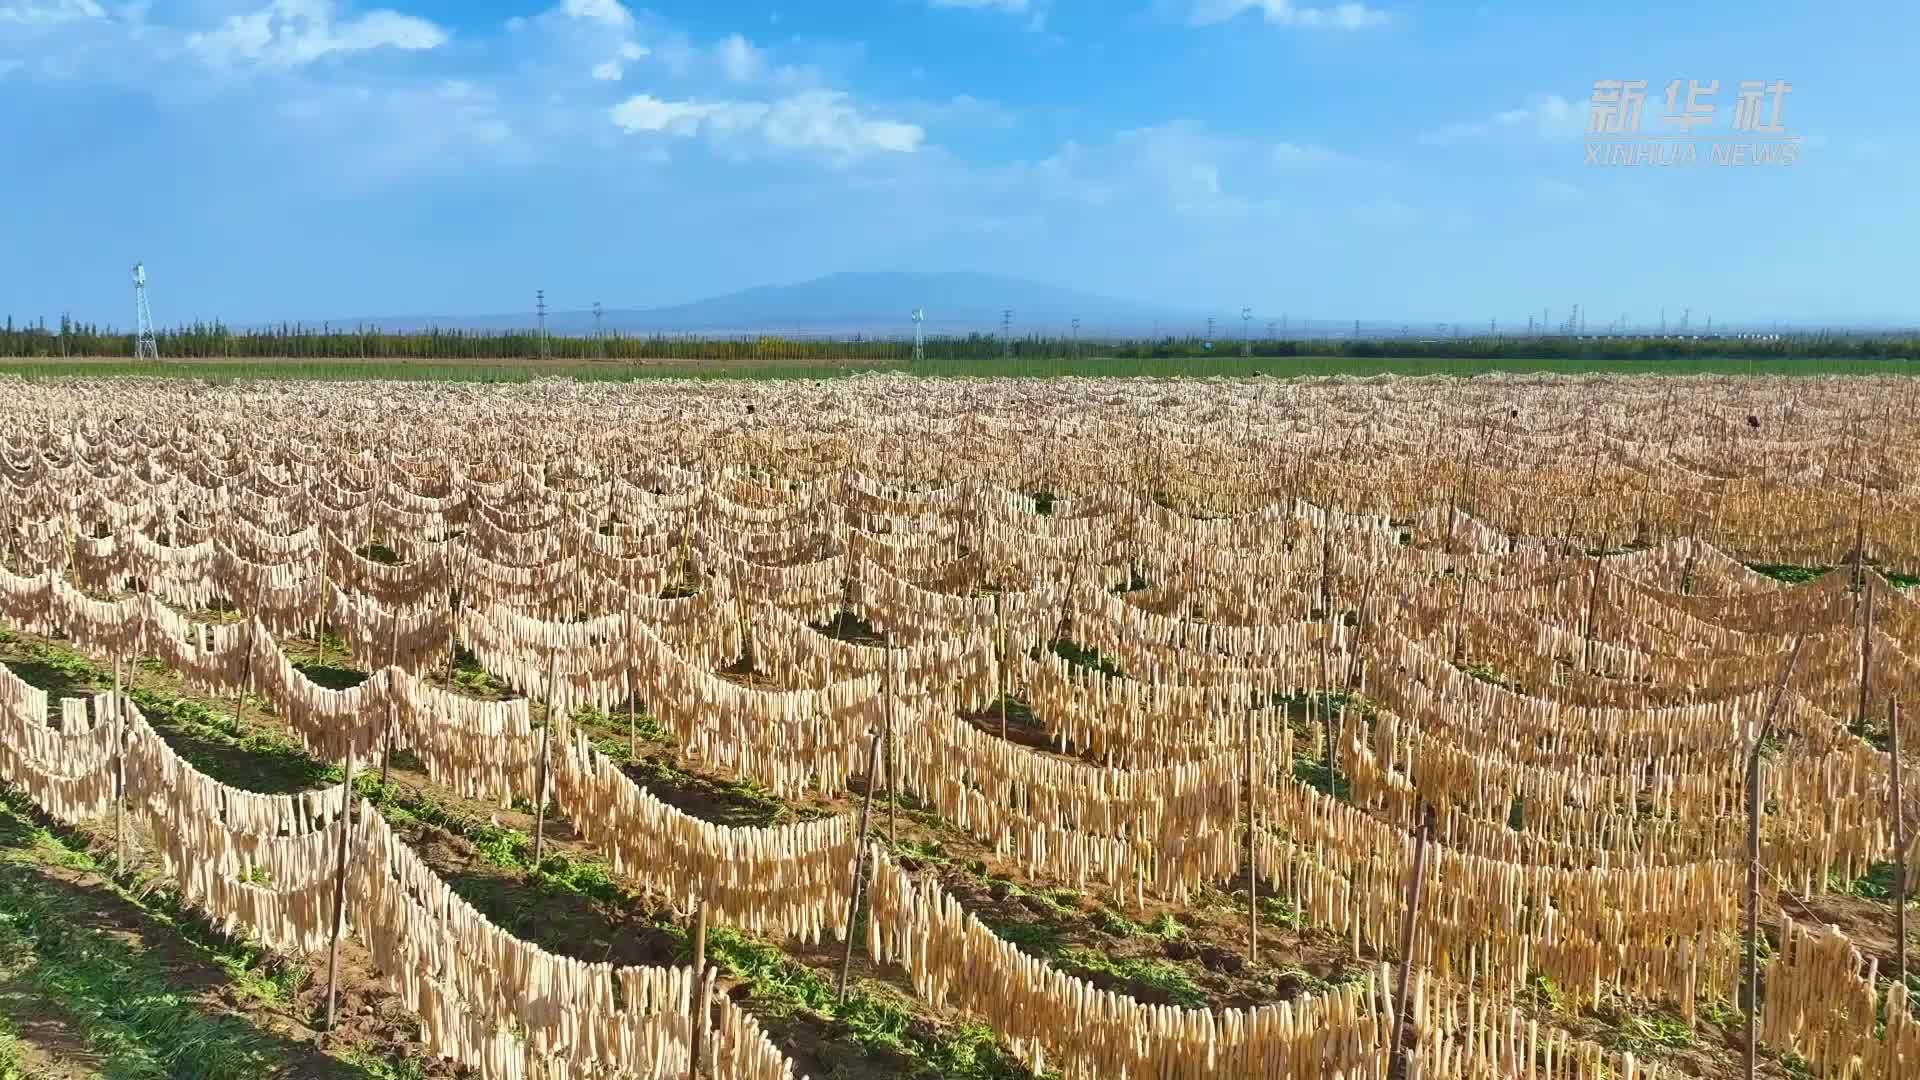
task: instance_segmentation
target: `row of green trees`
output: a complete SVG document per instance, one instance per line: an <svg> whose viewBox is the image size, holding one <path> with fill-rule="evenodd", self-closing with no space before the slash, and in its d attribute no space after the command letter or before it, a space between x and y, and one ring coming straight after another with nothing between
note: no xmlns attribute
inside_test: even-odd
<svg viewBox="0 0 1920 1080"><path fill-rule="evenodd" d="M1823 333L1784 335L1773 340L1726 337L1650 337L1482 336L1431 340L1326 338L1254 340L1247 345L1254 355L1272 357L1360 357L1502 359L1568 358L1638 360L1748 358L1920 359L1920 336ZM156 334L161 357L188 359L228 357L317 359L496 360L531 359L542 355L543 342L536 332L442 329L392 333L373 327L342 329L284 324L276 328L235 330L216 322L173 327ZM861 361L902 364L912 359L911 341L874 337L800 338L773 336L632 335L612 333L602 336L547 336L543 355L558 360ZM1244 346L1238 341L1207 342L1196 336L1093 341L1034 335L1003 342L997 335L975 334L927 339L927 357L950 361L991 360L1010 352L1017 358L1049 357L1199 359L1237 354ZM63 318L57 326L16 326L10 316L0 334L0 357L133 357L134 335Z"/></svg>

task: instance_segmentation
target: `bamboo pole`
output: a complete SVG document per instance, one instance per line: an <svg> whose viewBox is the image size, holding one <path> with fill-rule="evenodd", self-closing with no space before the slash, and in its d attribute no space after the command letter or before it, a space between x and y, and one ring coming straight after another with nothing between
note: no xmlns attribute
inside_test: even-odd
<svg viewBox="0 0 1920 1080"><path fill-rule="evenodd" d="M846 925L845 948L837 982L837 997L844 1004L854 945L854 934L866 865L867 843L871 821L871 813L878 760L880 737L879 732L870 732L870 744L865 794L859 824L855 870L850 893Z"/></svg>
<svg viewBox="0 0 1920 1080"><path fill-rule="evenodd" d="M1770 736L1790 678L1797 664L1805 634L1797 634L1786 662L1780 674L1771 703L1748 751L1746 775L1748 817L1745 949L1742 1002L1745 1012L1745 1074L1751 1080L1757 1074L1757 953L1760 868L1759 827L1761 804L1762 748Z"/></svg>
<svg viewBox="0 0 1920 1080"><path fill-rule="evenodd" d="M1907 967L1906 959L1907 941L1906 914L1907 898L1905 817L1902 796L1902 774L1899 705L1895 697L1888 702L1891 780L1891 814L1893 821L1895 861L1894 872L1895 957L1896 963L1894 981L1904 983Z"/></svg>
<svg viewBox="0 0 1920 1080"><path fill-rule="evenodd" d="M1417 832L1414 864L1407 890L1407 896L1400 936L1400 953L1394 1000L1394 1019L1393 1058L1389 1076L1404 1080L1408 1077L1412 1029L1408 991L1420 902L1423 890L1426 855L1435 817L1433 806L1425 804L1422 820Z"/></svg>
<svg viewBox="0 0 1920 1080"><path fill-rule="evenodd" d="M339 949L344 923L344 908L346 892L346 875L352 827L352 789L355 761L352 743L349 739L345 761L343 782L342 835L338 849L328 964L325 1031L332 1031L335 1026L336 1013Z"/></svg>

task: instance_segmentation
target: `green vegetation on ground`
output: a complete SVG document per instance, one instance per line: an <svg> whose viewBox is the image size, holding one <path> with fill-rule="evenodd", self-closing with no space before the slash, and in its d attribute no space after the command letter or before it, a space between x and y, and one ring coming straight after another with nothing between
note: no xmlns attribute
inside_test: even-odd
<svg viewBox="0 0 1920 1080"><path fill-rule="evenodd" d="M1652 358L1631 354L1470 356L1408 355L1385 342L1386 351L1371 354L1219 356L1109 355L1105 356L1025 355L963 359L930 358L916 365L903 359L831 354L816 360L710 359L529 361L524 359L343 359L307 358L176 359L139 363L129 360L79 360L56 357L0 358L0 374L45 379L147 376L211 381L286 380L364 381L379 380L516 383L551 377L613 382L666 378L716 378L750 380L823 380L876 371L939 377L1046 378L1068 376L1120 378L1367 376L1388 374L1470 376L1492 374L1643 374L1748 376L1915 375L1917 361L1876 357L1796 355L1751 358L1739 356L1676 356Z"/></svg>

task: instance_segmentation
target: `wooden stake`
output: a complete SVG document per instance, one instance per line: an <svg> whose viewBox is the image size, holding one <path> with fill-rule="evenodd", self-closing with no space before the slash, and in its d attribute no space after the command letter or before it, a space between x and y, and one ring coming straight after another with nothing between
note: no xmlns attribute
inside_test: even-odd
<svg viewBox="0 0 1920 1080"><path fill-rule="evenodd" d="M1888 714L1891 766L1891 812L1893 820L1896 858L1894 870L1895 955L1896 961L1894 980L1903 984L1907 970L1906 955L1907 944L1906 913L1907 898L1905 817L1902 796L1902 771L1898 699L1889 699Z"/></svg>
<svg viewBox="0 0 1920 1080"><path fill-rule="evenodd" d="M242 628L241 637L242 647L247 653L245 674L236 688L236 697L234 709L235 727L239 727L243 719L244 696L251 674L252 666L251 645L251 620L249 619L240 624Z"/></svg>
<svg viewBox="0 0 1920 1080"><path fill-rule="evenodd" d="M1759 823L1761 807L1761 751L1773 728L1791 675L1797 664L1805 634L1797 634L1785 665L1780 674L1770 706L1748 752L1746 784L1748 806L1745 965L1743 981L1743 999L1746 1033L1745 1064L1746 1076L1751 1080L1757 1073L1757 926L1760 874Z"/></svg>
<svg viewBox="0 0 1920 1080"><path fill-rule="evenodd" d="M1007 648L1002 600L1002 593L996 592L994 599L999 666L998 681L1001 730L1001 740L1006 741L1008 737L1008 724L1007 695L1009 691L1007 677Z"/></svg>
<svg viewBox="0 0 1920 1080"><path fill-rule="evenodd" d="M1873 590L1870 586L1863 589L1859 653L1860 661L1857 714L1860 726L1864 730L1867 722L1870 690L1869 683L1872 654L1873 615Z"/></svg>
<svg viewBox="0 0 1920 1080"><path fill-rule="evenodd" d="M690 1074L697 1078L704 1072L703 1053L710 1020L710 1002L707 995L708 985L706 979L706 946L709 927L709 907L702 896L697 898L693 945L692 1028Z"/></svg>
<svg viewBox="0 0 1920 1080"><path fill-rule="evenodd" d="M117 655L114 664L112 705L113 711L115 758L115 814L116 856L119 869L123 874L127 867L127 835L125 823L126 793L125 757L126 753L126 730L122 700L122 661Z"/></svg>
<svg viewBox="0 0 1920 1080"><path fill-rule="evenodd" d="M1247 816L1246 861L1248 873L1249 919L1249 966L1258 962L1258 909L1257 900L1258 870L1256 860L1256 808L1255 731L1254 710L1249 709L1246 715L1246 804Z"/></svg>
<svg viewBox="0 0 1920 1080"><path fill-rule="evenodd" d="M1584 674L1589 670L1591 662L1590 658L1594 636L1596 607L1601 575L1601 558L1595 555L1592 571L1583 634L1583 641L1580 670Z"/></svg>
<svg viewBox="0 0 1920 1080"><path fill-rule="evenodd" d="M348 742L343 781L343 830L338 850L327 977L325 1030L331 1032L335 1026L339 948L344 922L344 907L346 891L346 874L352 825L352 788L355 760L351 741Z"/></svg>
<svg viewBox="0 0 1920 1080"><path fill-rule="evenodd" d="M384 790L389 781L393 734L397 710L390 691L389 701L383 738L382 760L380 782ZM398 614L394 614L390 633L389 667L397 667Z"/></svg>
<svg viewBox="0 0 1920 1080"><path fill-rule="evenodd" d="M871 822L871 813L878 763L880 736L879 732L871 732L865 795L859 823L855 871L850 894L846 926L845 949L837 983L837 999L844 1004L854 945L854 930L858 914L866 865L867 844Z"/></svg>
<svg viewBox="0 0 1920 1080"><path fill-rule="evenodd" d="M1408 887L1400 939L1400 953L1394 1002L1395 1029L1393 1043L1393 1059L1389 1075L1400 1080L1407 1078L1411 1048L1411 1010L1408 993L1419 907L1423 890L1426 855L1435 816L1433 806L1426 805L1416 838L1415 859Z"/></svg>
<svg viewBox="0 0 1920 1080"><path fill-rule="evenodd" d="M899 682L897 675L897 652L889 651L887 660L888 686L886 700L885 732L888 763L887 776L889 831L889 841L891 845L898 845L898 809L899 797L898 752L895 730L895 701L894 694Z"/></svg>
<svg viewBox="0 0 1920 1080"><path fill-rule="evenodd" d="M552 664L553 672L549 686L549 697L546 717L542 732L536 799L536 831L533 869L537 870L543 861L544 851L544 827L548 789L551 734L557 720L558 712L553 699L553 689L557 679L558 663L556 659Z"/></svg>

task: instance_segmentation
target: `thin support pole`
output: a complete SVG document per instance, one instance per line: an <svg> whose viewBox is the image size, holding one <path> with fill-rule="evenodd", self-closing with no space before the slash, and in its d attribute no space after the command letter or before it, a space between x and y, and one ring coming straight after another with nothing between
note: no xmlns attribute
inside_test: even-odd
<svg viewBox="0 0 1920 1080"><path fill-rule="evenodd" d="M245 675L236 687L234 711L234 721L237 729L243 721L244 698L247 686L250 681L252 668L251 641L251 619L241 624L242 628L241 640L243 649L247 651Z"/></svg>
<svg viewBox="0 0 1920 1080"><path fill-rule="evenodd" d="M1001 732L1001 740L1006 741L1008 737L1008 714L1007 697L1009 690L1007 676L1007 648L1002 593L996 592L994 600L995 609L997 644L999 660L998 680Z"/></svg>
<svg viewBox="0 0 1920 1080"><path fill-rule="evenodd" d="M1888 714L1891 765L1891 813L1893 820L1896 859L1894 868L1895 958L1896 956L1895 981L1904 983L1907 967L1906 957L1907 943L1906 910L1907 900L1905 815L1902 797L1902 774L1899 707L1897 699L1889 699Z"/></svg>
<svg viewBox="0 0 1920 1080"><path fill-rule="evenodd" d="M535 848L533 865L536 870L544 860L544 827L546 810L549 761L549 750L555 710L549 702L548 713L542 734L537 791Z"/></svg>
<svg viewBox="0 0 1920 1080"><path fill-rule="evenodd" d="M1788 658L1780 674L1770 706L1747 754L1746 782L1748 810L1745 949L1742 996L1745 1013L1745 1075L1752 1080L1757 1070L1757 993L1758 989L1757 956L1760 867L1759 825L1761 810L1762 750L1771 734L1791 676L1796 666L1805 635L1796 635Z"/></svg>
<svg viewBox="0 0 1920 1080"><path fill-rule="evenodd" d="M703 895L696 899L695 927L692 944L693 954L693 985L691 989L692 1025L690 1075L698 1078L704 1071L703 1053L710 1021L710 1003L707 995L708 985L706 979L706 949L709 926L709 908Z"/></svg>
<svg viewBox="0 0 1920 1080"><path fill-rule="evenodd" d="M121 707L121 660L116 654L113 658L113 843L115 858L122 872L127 872L127 711Z"/></svg>
<svg viewBox="0 0 1920 1080"><path fill-rule="evenodd" d="M1584 627L1580 670L1584 675L1591 667L1591 654L1595 633L1595 622L1597 601L1601 580L1601 559L1596 555L1592 571Z"/></svg>
<svg viewBox="0 0 1920 1080"><path fill-rule="evenodd" d="M1256 860L1257 808L1257 789L1254 710L1250 709L1246 713L1245 743L1247 832L1245 858L1248 872L1249 966L1258 962L1258 868Z"/></svg>
<svg viewBox="0 0 1920 1080"><path fill-rule="evenodd" d="M859 909L867 858L867 849L880 743L880 733L871 731L865 794L859 823L855 872L851 885L845 934L845 949L837 982L837 997L844 1004L854 945L854 931Z"/></svg>
<svg viewBox="0 0 1920 1080"><path fill-rule="evenodd" d="M326 998L326 1030L330 1032L335 1028L339 950L344 924L344 908L346 893L346 875L352 827L352 787L355 763L352 742L348 742L343 781L342 834L338 849L329 952Z"/></svg>
<svg viewBox="0 0 1920 1080"><path fill-rule="evenodd" d="M1420 903L1423 891L1427 850L1435 818L1434 808L1429 804L1424 807L1422 820L1417 833L1414 863L1409 883L1400 937L1400 952L1394 1003L1395 1029L1393 1043L1393 1059L1389 1076L1404 1080L1408 1073L1413 1028L1408 992Z"/></svg>
<svg viewBox="0 0 1920 1080"><path fill-rule="evenodd" d="M550 664L549 691L545 721L542 732L537 785L536 830L533 868L537 870L544 860L544 827L548 794L551 735L560 713L555 703L554 692L558 684L559 663L556 655Z"/></svg>
<svg viewBox="0 0 1920 1080"><path fill-rule="evenodd" d="M889 830L889 843L897 848L898 840L898 808L900 795L899 756L896 731L895 696L899 683L898 672L898 652L889 652L888 659L889 688L886 700L886 743L888 760L887 771Z"/></svg>
<svg viewBox="0 0 1920 1080"><path fill-rule="evenodd" d="M390 688L388 705L383 742L380 782L383 789L387 786L390 776L390 766L397 709L392 697L393 692ZM397 612L394 616L390 634L389 668L397 668L397 645L399 625Z"/></svg>
<svg viewBox="0 0 1920 1080"><path fill-rule="evenodd" d="M1869 684L1872 656L1872 641L1874 621L1873 589L1869 587L1863 591L1859 654L1859 678L1857 714L1860 726L1864 731L1868 718L1868 710L1870 702L1870 689Z"/></svg>

